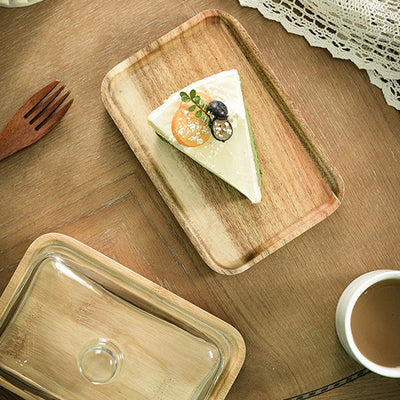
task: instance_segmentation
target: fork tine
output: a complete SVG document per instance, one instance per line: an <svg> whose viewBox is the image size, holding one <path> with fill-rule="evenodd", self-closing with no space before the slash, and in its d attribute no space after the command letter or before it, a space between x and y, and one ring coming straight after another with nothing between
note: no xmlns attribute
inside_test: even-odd
<svg viewBox="0 0 400 400"><path fill-rule="evenodd" d="M40 126L35 128L37 130L43 135L47 134L47 133L57 125L66 113L70 107L73 101L73 99L71 99L68 103L63 106L58 112L54 114L48 119Z"/></svg>
<svg viewBox="0 0 400 400"><path fill-rule="evenodd" d="M45 110L44 110L41 114L35 121L35 128L37 131L40 127L40 126L44 124L47 119L51 117L51 116L64 101L68 96L70 93L70 91L68 91L55 102Z"/></svg>
<svg viewBox="0 0 400 400"><path fill-rule="evenodd" d="M56 87L60 80L56 80L44 87L36 93L21 107L20 111L24 112L26 117L33 108L45 97Z"/></svg>
<svg viewBox="0 0 400 400"><path fill-rule="evenodd" d="M40 103L29 112L25 117L29 117L30 121L29 122L31 125L42 113L54 100L61 92L65 87L65 85L62 85L56 92L46 99L46 101L42 103Z"/></svg>

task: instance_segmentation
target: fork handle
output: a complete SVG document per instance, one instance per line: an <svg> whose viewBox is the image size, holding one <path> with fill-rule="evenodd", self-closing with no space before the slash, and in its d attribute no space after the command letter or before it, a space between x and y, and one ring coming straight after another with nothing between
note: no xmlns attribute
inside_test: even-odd
<svg viewBox="0 0 400 400"><path fill-rule="evenodd" d="M17 143L14 143L16 142L12 140L12 130L9 123L1 133L0 136L0 160L1 160L9 156L17 151Z"/></svg>
<svg viewBox="0 0 400 400"><path fill-rule="evenodd" d="M12 119L0 134L0 161L4 159L22 149L28 146L38 140L39 138L27 141L23 136L16 135L18 127Z"/></svg>

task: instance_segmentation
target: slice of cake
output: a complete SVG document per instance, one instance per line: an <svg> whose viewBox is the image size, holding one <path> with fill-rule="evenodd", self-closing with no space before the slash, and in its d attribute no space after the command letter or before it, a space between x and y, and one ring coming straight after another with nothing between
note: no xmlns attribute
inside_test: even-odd
<svg viewBox="0 0 400 400"><path fill-rule="evenodd" d="M237 70L224 71L195 82L173 94L159 107L148 115L148 122L158 134L172 145L248 197L254 203L261 202L261 179L256 148L242 94L240 80Z"/></svg>

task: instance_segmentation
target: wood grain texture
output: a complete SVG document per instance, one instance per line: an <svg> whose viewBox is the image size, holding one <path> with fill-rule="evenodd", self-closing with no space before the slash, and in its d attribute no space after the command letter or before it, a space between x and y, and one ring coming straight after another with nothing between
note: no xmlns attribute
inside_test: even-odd
<svg viewBox="0 0 400 400"><path fill-rule="evenodd" d="M37 238L27 251L0 300L0 383L12 383L19 394L21 390L27 391L26 399L51 397L50 393L63 398L87 398L110 399L117 392L118 398L165 399L186 399L194 397L223 400L244 362L245 346L242 338L236 329L183 299L68 236L51 233ZM104 379L112 377L108 384L93 385L82 377L78 364L84 373L87 369L84 356L86 351L101 344L118 359L115 377L107 368L89 369L90 377ZM29 390L29 382L33 382L33 390ZM18 380L21 374L27 378Z"/></svg>
<svg viewBox="0 0 400 400"><path fill-rule="evenodd" d="M280 92L278 83L263 61L254 43L240 24L228 14L213 9L199 14L113 68L104 79L102 87L103 100L110 114L163 197L206 263L218 273L233 274L243 272L268 255L330 215L339 206L343 191L341 177L337 174L321 151L316 149L304 121L294 115L290 105ZM242 89L255 137L262 179L262 203L254 205L235 190L157 137L147 122L147 116L171 94L204 77L233 68L237 69L241 78ZM199 52L200 47L209 49L206 62L204 52Z"/></svg>
<svg viewBox="0 0 400 400"><path fill-rule="evenodd" d="M248 352L243 368L227 396L227 400L281 400L320 388L354 374L362 368L344 352L335 336L334 318L336 303L345 286L361 273L380 268L400 268L400 163L400 113L386 104L380 90L369 83L367 74L346 61L333 59L326 50L312 47L302 38L288 33L277 23L265 19L255 10L240 7L237 0L133 1L46 0L29 8L0 10L0 95L4 100L0 112L0 126L4 127L27 96L55 78L62 79L74 95L74 104L57 128L37 143L0 162L0 293L4 289L29 244L42 233L56 231L72 236L233 325L243 334ZM342 176L347 188L342 204L334 214L239 276L222 276L210 270L200 257L105 110L100 97L101 83L108 70L197 13L210 8L223 9L237 18L251 36L282 87L314 134L316 144L323 148ZM315 397L324 400L398 400L400 393L400 381L369 374ZM0 399L10 400L17 397L2 389Z"/></svg>

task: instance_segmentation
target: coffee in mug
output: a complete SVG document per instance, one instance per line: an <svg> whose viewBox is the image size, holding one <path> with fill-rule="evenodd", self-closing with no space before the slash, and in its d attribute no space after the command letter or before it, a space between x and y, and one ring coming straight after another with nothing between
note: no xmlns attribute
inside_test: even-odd
<svg viewBox="0 0 400 400"><path fill-rule="evenodd" d="M340 340L346 351L359 362L372 371L385 376L394 377L400 377L400 271L392 270L379 270L367 273L354 280L344 291L338 303L336 314L336 329Z"/></svg>
<svg viewBox="0 0 400 400"><path fill-rule="evenodd" d="M356 302L351 317L351 329L355 344L362 354L374 363L388 367L400 367L400 279L388 279L374 284L363 292Z"/></svg>

